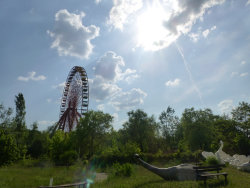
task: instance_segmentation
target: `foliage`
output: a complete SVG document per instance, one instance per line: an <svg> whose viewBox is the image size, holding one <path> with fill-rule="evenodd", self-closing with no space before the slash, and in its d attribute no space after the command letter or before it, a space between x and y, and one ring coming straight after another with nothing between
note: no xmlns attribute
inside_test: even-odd
<svg viewBox="0 0 250 188"><path fill-rule="evenodd" d="M236 121L239 129L241 131L246 135L246 137L250 138L250 104L246 102L240 102L238 107L232 110L232 119Z"/></svg>
<svg viewBox="0 0 250 188"><path fill-rule="evenodd" d="M132 175L133 171L132 165L129 163L122 164L116 163L114 164L113 165L113 170L115 171L112 173L116 176L123 176L130 177Z"/></svg>
<svg viewBox="0 0 250 188"><path fill-rule="evenodd" d="M72 150L68 151L67 151L62 154L61 154L59 158L61 163L68 166L71 165L77 160L78 156L76 151Z"/></svg>
<svg viewBox="0 0 250 188"><path fill-rule="evenodd" d="M113 117L100 111L90 111L85 114L84 118L80 119L80 121L77 127L75 134L77 148L79 149L81 158L82 157L87 156L89 159L94 153L98 152L105 142L105 140L112 129L112 125L111 124Z"/></svg>
<svg viewBox="0 0 250 188"><path fill-rule="evenodd" d="M15 95L16 100L15 98L16 110L16 118L15 116L16 127L17 131L21 131L21 130L25 129L25 114L26 116L25 107L25 101L24 97L22 93L19 93L16 97Z"/></svg>
<svg viewBox="0 0 250 188"><path fill-rule="evenodd" d="M57 165L67 165L72 163L72 159L73 161L75 158L75 153L77 152L72 152L72 150L74 150L71 138L70 136L72 135L68 134L64 134L64 132L60 130L58 130L52 138L50 144L50 156L53 162Z"/></svg>
<svg viewBox="0 0 250 188"><path fill-rule="evenodd" d="M12 124L12 119L11 114L12 116L13 110L11 108L5 109L4 105L2 104L0 104L0 129L9 130L11 128Z"/></svg>
<svg viewBox="0 0 250 188"><path fill-rule="evenodd" d="M130 140L130 141L138 144L142 152L156 152L156 139L158 132L159 125L156 122L153 116L149 117L148 116L145 112L139 109L135 111L132 111L128 112L129 120L123 124L123 135L126 139L124 140Z"/></svg>
<svg viewBox="0 0 250 188"><path fill-rule="evenodd" d="M169 106L168 106L167 110L162 112L159 117L161 127L162 135L165 141L165 144L168 144L170 148L171 149L177 148L176 147L176 135L177 128L179 124L179 119L178 117L174 115L175 111L174 109Z"/></svg>
<svg viewBox="0 0 250 188"><path fill-rule="evenodd" d="M205 164L212 166L214 165L218 165L219 163L219 162L215 157L211 156L207 158L206 159Z"/></svg>
<svg viewBox="0 0 250 188"><path fill-rule="evenodd" d="M194 108L189 108L191 109L185 109L182 115L181 122L182 127L183 125L183 131L185 143L187 144L190 149L190 150L194 151L199 149L204 150L210 150L210 144L211 144L214 137L214 133L213 128L212 126L214 121L214 117L211 110L210 109L200 110L194 110Z"/></svg>
<svg viewBox="0 0 250 188"><path fill-rule="evenodd" d="M9 164L13 162L18 159L19 155L19 152L16 144L15 141L14 137L8 134L7 134L2 130L0 130L0 166L2 165Z"/></svg>
<svg viewBox="0 0 250 188"><path fill-rule="evenodd" d="M28 142L26 143L27 145L27 154L34 158L38 158L41 156L46 155L48 154L50 138L49 140L49 134L45 132L42 132L38 131L37 123L36 122L31 126L33 127L31 131L30 129L28 132L28 139L27 137Z"/></svg>

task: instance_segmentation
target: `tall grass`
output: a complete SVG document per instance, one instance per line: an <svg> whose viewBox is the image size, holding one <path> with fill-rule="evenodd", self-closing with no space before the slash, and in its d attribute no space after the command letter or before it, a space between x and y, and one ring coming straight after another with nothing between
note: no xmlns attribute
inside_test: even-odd
<svg viewBox="0 0 250 188"><path fill-rule="evenodd" d="M228 167L222 170L228 172L228 182L226 185L224 181L224 176L219 177L219 179L212 179L207 180L207 185L204 185L203 181L185 181L181 182L177 181L165 181L165 180L140 166L135 165L135 169L134 176L128 177L109 177L106 181L99 183L94 184L93 187L96 188L152 188L188 188L193 187L191 188L206 187L217 187L236 188L240 187L241 188L250 188L250 173L242 172L234 168Z"/></svg>
<svg viewBox="0 0 250 188"><path fill-rule="evenodd" d="M245 188L249 188L250 182L250 173L242 172L234 168L230 167L225 168L222 170L228 172L228 184L224 185L224 178L223 176L218 179L210 180L207 181L207 186L204 186L203 181L195 182L197 181L186 181L182 182L174 181L167 181L138 165L133 165L134 172L132 176L128 177L120 176L114 176L110 175L107 180L105 180L102 182L96 182L90 186L93 188L145 188L162 188L182 188L191 187L195 188L202 187L215 187L238 188L236 187ZM53 177L53 185L64 184L69 183L78 182L83 179L84 173L84 167L79 164L73 166L67 167L55 167L49 164L39 166L35 167L26 162L27 163L17 164L6 167L0 167L0 188L33 188L38 187L42 185L49 185L50 178ZM161 166L159 163L157 166ZM165 165L166 168L169 165Z"/></svg>

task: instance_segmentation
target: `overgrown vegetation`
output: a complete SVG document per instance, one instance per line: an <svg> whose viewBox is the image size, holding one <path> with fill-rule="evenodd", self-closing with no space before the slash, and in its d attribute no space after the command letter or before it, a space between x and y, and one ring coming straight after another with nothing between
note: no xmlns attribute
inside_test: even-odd
<svg viewBox="0 0 250 188"><path fill-rule="evenodd" d="M16 109L15 115L11 108L6 108L0 103L0 167L28 159L34 159L41 162L45 161L56 166L69 166L75 163L77 160L86 163L91 160L94 165L103 169L113 166L116 170L115 174L125 176L130 176L132 172L130 164L134 162L133 156L136 153L140 154L147 162L158 161L198 162L202 159L201 154L203 150L215 152L219 146L219 141L223 139L224 145L223 150L230 154L239 154L250 155L250 104L241 101L238 106L233 109L230 116L224 116L216 115L209 109L203 109L197 110L193 108L186 108L180 117L176 116L174 109L168 106L159 116L159 121L154 115L149 115L141 109L133 110L128 112L128 119L120 130L114 130L112 124L113 117L109 114L99 111L90 111L80 120L76 129L70 133L66 134L59 130L55 130L54 124L45 131L39 131L36 121L28 129L25 120L25 100L21 93L15 97ZM216 163L212 159L210 163Z"/></svg>

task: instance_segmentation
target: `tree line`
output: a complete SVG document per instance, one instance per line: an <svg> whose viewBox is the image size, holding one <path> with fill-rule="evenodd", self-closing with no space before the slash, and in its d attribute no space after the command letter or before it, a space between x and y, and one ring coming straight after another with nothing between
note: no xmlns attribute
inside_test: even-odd
<svg viewBox="0 0 250 188"><path fill-rule="evenodd" d="M23 94L19 93L15 98L15 115L12 108L5 108L3 104L0 104L0 165L6 165L22 159L31 158L49 160L53 162L57 165L69 165L78 159L85 160L98 159L103 162L111 163L115 161L127 161L136 153L153 157L166 157L190 159L194 154L198 154L202 151L216 151L219 147L219 141L223 139L224 145L223 150L231 155L236 153L250 155L250 104L246 102L241 102L232 110L230 115L214 115L211 109L202 109L186 108L180 118L175 114L175 110L169 106L162 112L158 118L153 115L149 115L141 109L132 110L127 113L128 117L127 121L123 124L121 129L115 130L112 124L113 118L110 114L99 111L90 110L79 122L74 131L66 134L64 132L55 129L56 125L49 126L47 130L43 131L38 131L38 125L35 121L28 129L25 120L25 100Z"/></svg>

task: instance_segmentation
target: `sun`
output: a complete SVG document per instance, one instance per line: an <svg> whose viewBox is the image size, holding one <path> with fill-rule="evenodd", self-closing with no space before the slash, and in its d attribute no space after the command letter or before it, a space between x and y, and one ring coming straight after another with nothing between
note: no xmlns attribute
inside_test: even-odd
<svg viewBox="0 0 250 188"><path fill-rule="evenodd" d="M167 32L167 31L163 24L165 19L169 16L164 10L160 3L156 3L149 6L139 15L138 15L136 24L137 30L137 44L142 47L146 50L150 50L154 51L159 49L160 44L161 46L162 39L166 38Z"/></svg>

